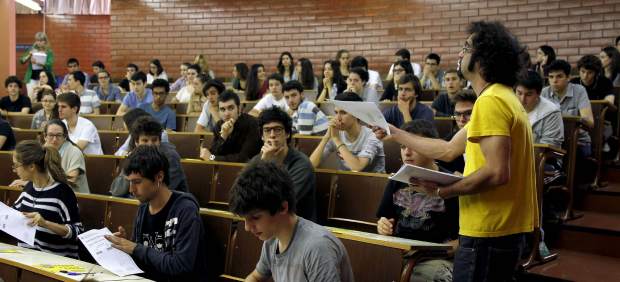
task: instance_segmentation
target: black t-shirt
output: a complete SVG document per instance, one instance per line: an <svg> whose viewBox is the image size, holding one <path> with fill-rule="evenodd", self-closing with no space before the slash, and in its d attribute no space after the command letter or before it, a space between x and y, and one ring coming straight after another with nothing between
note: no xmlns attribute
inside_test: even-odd
<svg viewBox="0 0 620 282"><path fill-rule="evenodd" d="M463 155L459 155L458 157L453 160L449 162L445 162L440 160L437 161L440 167L445 169L451 173L458 171L458 172L463 173L464 171L465 161ZM447 140L445 141L450 141L458 131L458 127L455 126L456 128L457 129L443 139Z"/></svg>
<svg viewBox="0 0 620 282"><path fill-rule="evenodd" d="M136 242L137 243L162 252L171 251L172 246L172 242L165 242L165 231L166 221L171 207L179 195L173 192L170 198L162 210L161 210L156 214L152 215L147 211L145 212L141 231L143 232Z"/></svg>
<svg viewBox="0 0 620 282"><path fill-rule="evenodd" d="M449 117L454 115L454 111L455 105L451 102L449 97L447 93L441 93L433 102L431 106L432 108L436 110L435 116L445 116Z"/></svg>
<svg viewBox="0 0 620 282"><path fill-rule="evenodd" d="M458 235L459 223L458 198L443 199L416 192L405 183L394 181L390 181L385 189L384 194L377 213L377 217L395 218L396 222L394 229L394 236L417 240L440 243L456 239ZM439 170L446 172L444 169Z"/></svg>
<svg viewBox="0 0 620 282"><path fill-rule="evenodd" d="M386 87L382 96L380 99L381 101L385 100L389 100L392 101L397 99L398 95L398 90L397 90L393 81L390 81L387 87Z"/></svg>
<svg viewBox="0 0 620 282"><path fill-rule="evenodd" d="M7 138L6 139L2 147L0 147L0 150L12 150L15 148L16 142L14 134L11 127L9 123L3 119L0 118L0 136L4 136Z"/></svg>
<svg viewBox="0 0 620 282"><path fill-rule="evenodd" d="M15 102L11 101L9 96L2 97L0 100L0 109L5 110L9 112L21 112L22 108L27 107L27 108L31 108L31 102L29 98L23 95L18 95L18 98Z"/></svg>
<svg viewBox="0 0 620 282"><path fill-rule="evenodd" d="M119 87L121 87L125 92L129 92L130 90L130 81L126 78L125 78L119 83Z"/></svg>
<svg viewBox="0 0 620 282"><path fill-rule="evenodd" d="M604 99L607 95L614 95L614 91L612 82L607 78L603 76L597 76L593 84L589 86L583 85L579 77L574 78L569 82L576 84L580 84L586 89L588 96L590 100L600 100Z"/></svg>

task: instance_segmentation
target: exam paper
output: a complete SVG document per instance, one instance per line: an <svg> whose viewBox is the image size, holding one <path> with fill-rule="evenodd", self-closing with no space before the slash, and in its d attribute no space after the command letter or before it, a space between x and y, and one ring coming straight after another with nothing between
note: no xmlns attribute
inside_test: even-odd
<svg viewBox="0 0 620 282"><path fill-rule="evenodd" d="M401 167L397 173L389 177L389 179L405 183L410 184L410 178L415 178L423 180L437 183L441 185L448 185L458 181L463 177L455 175L438 171L431 170L426 168L408 164L406 164Z"/></svg>
<svg viewBox="0 0 620 282"><path fill-rule="evenodd" d="M43 65L44 66L47 59L47 54L44 52L33 52L32 55L32 60L34 64L32 65L32 69L35 70L39 70L43 69Z"/></svg>
<svg viewBox="0 0 620 282"><path fill-rule="evenodd" d="M379 108L377 104L373 102L360 102L346 101L330 100L335 106L344 110L351 115L355 116L355 117L369 125L373 126L377 126L383 129L385 129L387 134L390 135L389 125Z"/></svg>
<svg viewBox="0 0 620 282"><path fill-rule="evenodd" d="M144 273L135 263L129 255L113 247L109 241L103 235L113 235L108 228L103 228L101 229L93 229L79 235L78 236L89 252L97 262L102 267L119 276L125 276L133 274Z"/></svg>
<svg viewBox="0 0 620 282"><path fill-rule="evenodd" d="M1 230L21 241L33 247L35 242L36 226L29 226L28 224L30 220L19 211L12 208L1 202L0 203L0 230Z"/></svg>

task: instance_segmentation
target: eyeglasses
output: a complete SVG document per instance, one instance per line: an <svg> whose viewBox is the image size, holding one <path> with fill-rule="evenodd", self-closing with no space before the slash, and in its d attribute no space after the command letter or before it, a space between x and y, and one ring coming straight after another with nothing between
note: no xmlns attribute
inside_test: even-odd
<svg viewBox="0 0 620 282"><path fill-rule="evenodd" d="M53 103L56 101L52 99L44 99L40 101L43 103Z"/></svg>
<svg viewBox="0 0 620 282"><path fill-rule="evenodd" d="M471 110L467 110L469 111L459 112L455 111L453 117L455 119L462 117L469 118L471 117L472 112Z"/></svg>
<svg viewBox="0 0 620 282"><path fill-rule="evenodd" d="M266 135L270 134L273 131L274 134L278 136L282 134L284 130L284 128L280 126L275 126L277 127L270 127L272 128L264 127L263 128L263 134Z"/></svg>
<svg viewBox="0 0 620 282"><path fill-rule="evenodd" d="M465 42L464 46L462 48L462 52L465 53L470 53L473 49L473 47L469 44L471 43Z"/></svg>
<svg viewBox="0 0 620 282"><path fill-rule="evenodd" d="M65 138L64 134L46 134L45 137L51 139L61 139Z"/></svg>
<svg viewBox="0 0 620 282"><path fill-rule="evenodd" d="M15 163L12 165L12 170L14 171L18 168L23 166L25 164L21 164Z"/></svg>

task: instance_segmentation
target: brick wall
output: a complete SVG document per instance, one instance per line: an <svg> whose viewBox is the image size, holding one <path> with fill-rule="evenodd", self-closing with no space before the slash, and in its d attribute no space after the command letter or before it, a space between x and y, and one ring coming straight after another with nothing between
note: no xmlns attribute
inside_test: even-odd
<svg viewBox="0 0 620 282"><path fill-rule="evenodd" d="M92 68L90 66L94 60L101 60L107 65L111 63L110 54L110 16L83 16L63 15L45 16L46 32L55 55L54 73L62 75L66 73L66 62L68 58L75 57L79 60L83 71L90 73ZM34 40L34 34L39 31L43 30L43 15L16 15L16 44L32 44ZM17 70L18 76L23 77L26 66L18 63ZM21 51L17 55L19 60Z"/></svg>

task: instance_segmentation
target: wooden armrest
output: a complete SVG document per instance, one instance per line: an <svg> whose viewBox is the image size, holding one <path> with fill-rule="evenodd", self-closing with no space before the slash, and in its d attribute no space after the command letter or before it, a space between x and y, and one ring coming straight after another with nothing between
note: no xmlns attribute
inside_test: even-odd
<svg viewBox="0 0 620 282"><path fill-rule="evenodd" d="M548 152L551 153L558 154L556 155L562 156L566 154L567 152L567 151L561 148L557 147L553 145L547 144L534 144L535 149L536 148L543 149Z"/></svg>

